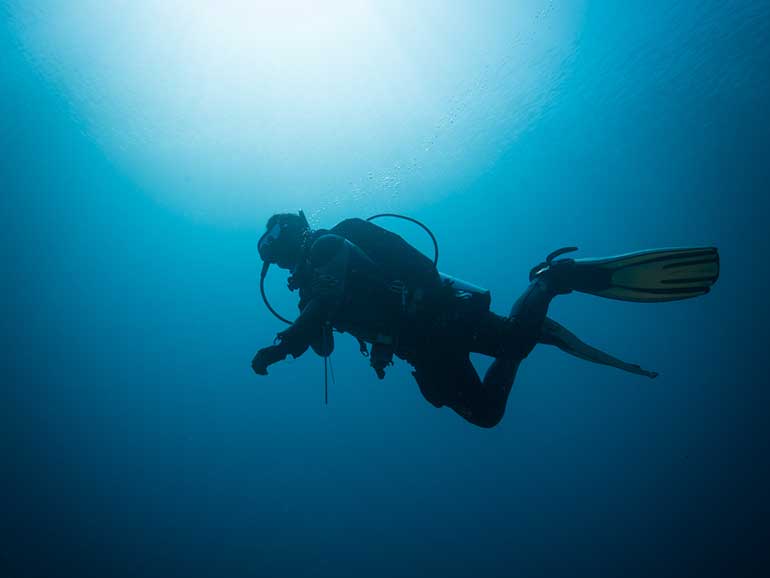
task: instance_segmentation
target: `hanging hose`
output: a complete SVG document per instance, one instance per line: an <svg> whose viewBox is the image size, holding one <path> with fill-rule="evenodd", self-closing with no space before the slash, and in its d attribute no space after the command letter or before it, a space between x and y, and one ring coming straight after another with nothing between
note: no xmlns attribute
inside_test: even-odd
<svg viewBox="0 0 770 578"><path fill-rule="evenodd" d="M270 263L266 262L263 265L260 277L260 290L263 301L266 306L271 313L277 318L287 324L291 325L292 321L280 315L270 304L267 298L264 286L266 275L270 265Z"/></svg>

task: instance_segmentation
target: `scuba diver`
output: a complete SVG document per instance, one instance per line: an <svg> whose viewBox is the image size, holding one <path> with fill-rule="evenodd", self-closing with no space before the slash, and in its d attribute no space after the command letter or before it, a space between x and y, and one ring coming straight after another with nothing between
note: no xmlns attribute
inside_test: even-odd
<svg viewBox="0 0 770 578"><path fill-rule="evenodd" d="M260 287L268 309L291 326L277 334L274 344L258 351L251 364L256 374L266 376L268 367L290 355L297 358L310 348L326 359L334 349L333 331L349 333L358 339L362 351L381 380L394 356L407 361L424 398L436 407L448 406L472 424L489 429L501 421L519 365L538 343L553 345L577 357L652 378L658 375L591 347L546 315L552 298L576 291L613 299L640 302L660 302L684 299L706 294L719 276L719 260L717 248L696 248L652 250L599 259L558 258L578 248L569 247L556 251L529 272L530 283L506 317L490 312L490 292L437 271L438 247L426 226L409 217L387 214L367 219L349 218L329 229L311 230L303 212L272 215L257 247L263 263ZM289 271L288 289L299 292L299 316L292 322L278 315L265 298L264 280L271 263ZM433 261L397 235L370 222L380 216L396 216L416 223L428 231L436 247L436 257ZM481 380L468 355L474 351L495 358Z"/></svg>

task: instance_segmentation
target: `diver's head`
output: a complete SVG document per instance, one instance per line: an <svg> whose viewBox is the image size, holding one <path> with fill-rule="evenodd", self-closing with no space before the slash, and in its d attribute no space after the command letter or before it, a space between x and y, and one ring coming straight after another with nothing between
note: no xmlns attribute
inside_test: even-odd
<svg viewBox="0 0 770 578"><path fill-rule="evenodd" d="M299 263L302 256L303 244L306 236L310 232L310 228L303 212L299 210L299 214L283 213L273 215L267 222L267 230L259 240L258 249L260 256L265 263L276 264L281 268L290 270L295 268Z"/></svg>

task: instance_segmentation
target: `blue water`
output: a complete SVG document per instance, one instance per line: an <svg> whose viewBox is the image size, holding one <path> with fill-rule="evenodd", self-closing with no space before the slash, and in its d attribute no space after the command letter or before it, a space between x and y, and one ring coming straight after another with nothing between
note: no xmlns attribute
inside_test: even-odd
<svg viewBox="0 0 770 578"><path fill-rule="evenodd" d="M63 49L94 32L77 22L68 44L56 44L61 27L33 28L51 15L16 2L0 4L2 330L0 576L422 576L685 575L697 570L725 576L760 575L768 536L768 286L770 159L770 7L767 2L594 2L571 11L543 11L514 43L499 41L508 23L486 4L467 27L478 51L448 51L444 60L428 58L439 32L456 31L460 16L390 23L393 32L409 38L408 61L428 80L413 91L446 106L435 119L388 96L386 115L369 118L362 104L352 122L329 102L330 125L297 123L235 140L227 126L216 124L190 153L183 123L168 111L136 110L133 81L114 93L72 75L92 69ZM283 327L259 303L256 241L272 211L305 209L316 227L385 210L405 211L429 224L441 243L440 269L491 289L495 311L505 313L526 285L526 271L552 249L576 243L585 257L663 246L717 245L722 255L722 277L710 295L692 301L646 306L572 294L555 300L550 314L590 343L661 373L655 381L590 364L540 345L522 365L501 425L484 431L425 401L402 362L379 383L350 336L338 339L329 404L324 407L322 361L311 355L273 367L266 379L251 374L250 357ZM289 314L297 298L283 290L284 278L273 270L267 287L277 308ZM557 32L541 55L511 61L517 48L537 46L540 28ZM550 68L520 96L510 71ZM431 247L418 229L392 222L392 227L427 252ZM259 108L264 118L293 118L277 101ZM473 70L484 54L494 61L488 72ZM120 80L108 65L96 80ZM100 29L107 52L111 35Z"/></svg>

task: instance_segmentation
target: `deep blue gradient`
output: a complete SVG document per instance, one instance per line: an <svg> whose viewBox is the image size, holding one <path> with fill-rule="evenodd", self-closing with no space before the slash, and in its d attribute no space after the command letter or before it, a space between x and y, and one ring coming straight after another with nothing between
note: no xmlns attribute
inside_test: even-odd
<svg viewBox="0 0 770 578"><path fill-rule="evenodd" d="M40 69L0 7L0 135L2 290L2 388L0 392L0 576L430 576L678 575L699 571L725 576L760 575L768 544L768 408L770 204L770 8L767 2L590 2L548 104L517 137L482 132L498 155L453 186L424 193L425 202L389 198L386 207L408 212L430 224L441 244L440 269L492 289L494 310L505 313L525 286L527 270L553 248L577 243L586 257L664 246L718 245L723 275L712 293L698 300L647 306L572 294L556 299L550 314L590 343L661 373L655 381L586 363L542 345L522 365L502 424L484 431L423 400L405 365L397 364L380 383L347 335L338 339L329 405L324 407L322 361L311 355L272 368L267 379L251 374L250 357L282 328L259 302L255 244L270 211L256 212L251 220L199 218L145 193L131 169L115 161L83 126L79 112ZM330 226L345 216L368 216L386 205L374 194L354 204L330 205L313 216L315 226ZM268 287L277 309L292 312L296 297L283 290L284 277L273 270ZM429 245L419 231L394 222L391 226L428 252Z"/></svg>

